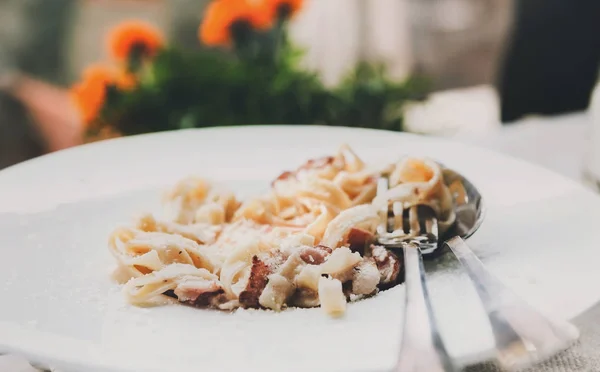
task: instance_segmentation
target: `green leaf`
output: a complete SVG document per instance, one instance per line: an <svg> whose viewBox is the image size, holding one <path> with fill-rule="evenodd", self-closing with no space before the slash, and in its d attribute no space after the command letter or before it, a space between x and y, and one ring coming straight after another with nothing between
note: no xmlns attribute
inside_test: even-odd
<svg viewBox="0 0 600 372"><path fill-rule="evenodd" d="M263 33L252 32L244 45L236 45L235 50L185 50L170 48L159 53L151 64L139 72L139 85L131 91L111 91L98 123L109 123L125 134L131 134L198 127L253 124L318 124L402 130L402 108L407 101L425 98L427 90L426 78L412 77L403 82L395 82L389 79L382 65L361 63L335 88L325 88L316 73L301 68L301 61L304 51L290 43L283 25L280 31L272 30ZM240 48L250 48L251 52L240 52Z"/></svg>

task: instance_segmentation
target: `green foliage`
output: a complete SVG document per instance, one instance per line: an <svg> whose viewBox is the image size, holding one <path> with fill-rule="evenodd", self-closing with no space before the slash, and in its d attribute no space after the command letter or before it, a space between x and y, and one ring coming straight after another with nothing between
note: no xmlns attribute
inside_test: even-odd
<svg viewBox="0 0 600 372"><path fill-rule="evenodd" d="M402 108L407 101L424 99L427 86L425 79L413 77L401 83L390 81L386 76L383 66L360 63L355 69L334 92L333 112L328 124L355 127L367 127L399 131L402 130Z"/></svg>
<svg viewBox="0 0 600 372"><path fill-rule="evenodd" d="M234 43L233 53L218 51L193 51L171 48L163 50L152 62L137 72L140 82L132 91L109 90L108 98L101 115L100 122L108 123L125 135L186 128L262 124L317 124L402 130L402 106L406 101L423 98L426 88L422 81L412 78L400 84L390 81L381 67L361 63L337 88L327 89L315 74L298 67L302 52L288 42L284 23L280 23L269 32L258 33L243 24L232 24Z"/></svg>

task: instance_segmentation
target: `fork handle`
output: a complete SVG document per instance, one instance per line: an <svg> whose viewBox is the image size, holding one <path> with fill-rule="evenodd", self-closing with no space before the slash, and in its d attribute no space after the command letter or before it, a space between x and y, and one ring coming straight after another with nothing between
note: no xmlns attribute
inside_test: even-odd
<svg viewBox="0 0 600 372"><path fill-rule="evenodd" d="M456 371L446 351L437 328L427 290L424 266L419 248L414 244L406 244L404 248L406 303L404 317L404 326L400 354L394 371L399 372L451 372Z"/></svg>
<svg viewBox="0 0 600 372"><path fill-rule="evenodd" d="M521 299L491 274L462 238L456 237L446 242L460 262L470 277L486 311L496 343L498 360L504 368L509 369L520 367L531 362L540 361L569 346L579 337L579 330L569 322L551 319L543 315Z"/></svg>

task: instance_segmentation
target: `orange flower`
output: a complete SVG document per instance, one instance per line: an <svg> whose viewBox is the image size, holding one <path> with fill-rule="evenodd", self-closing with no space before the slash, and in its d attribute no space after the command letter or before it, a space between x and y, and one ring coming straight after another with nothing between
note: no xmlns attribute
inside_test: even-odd
<svg viewBox="0 0 600 372"><path fill-rule="evenodd" d="M89 123L96 119L106 99L106 90L108 86L114 86L121 90L127 91L133 89L137 83L135 76L123 70L117 70L104 65L93 65L84 70L82 81L74 85L71 89L71 97L76 106L79 110L85 123Z"/></svg>
<svg viewBox="0 0 600 372"><path fill-rule="evenodd" d="M125 70L119 70L116 74L114 83L119 89L127 91L131 90L136 87L137 83L136 75L132 74Z"/></svg>
<svg viewBox="0 0 600 372"><path fill-rule="evenodd" d="M96 119L104 103L106 96L106 87L114 82L114 75L113 71L106 67L101 65L94 65L89 67L84 71L82 81L74 85L71 89L71 96L77 108L78 108L85 123L89 123Z"/></svg>
<svg viewBox="0 0 600 372"><path fill-rule="evenodd" d="M126 21L115 27L111 32L107 40L110 54L113 58L119 61L128 61L133 52L140 53L142 57L151 57L155 55L160 48L164 45L164 41L160 31L150 24L140 21Z"/></svg>
<svg viewBox="0 0 600 372"><path fill-rule="evenodd" d="M304 0L266 0L267 6L271 13L273 18L282 15L286 18L290 18L300 11L303 5Z"/></svg>
<svg viewBox="0 0 600 372"><path fill-rule="evenodd" d="M212 46L219 45L228 45L231 41L230 26L237 21L246 21L253 27L257 29L266 29L272 25L273 19L272 15L265 6L264 1L254 0L215 0L207 7L203 22L199 30L199 37L204 44Z"/></svg>

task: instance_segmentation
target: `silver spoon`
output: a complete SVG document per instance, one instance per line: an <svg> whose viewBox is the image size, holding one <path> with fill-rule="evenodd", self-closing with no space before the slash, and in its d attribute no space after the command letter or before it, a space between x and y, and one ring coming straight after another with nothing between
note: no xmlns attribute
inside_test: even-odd
<svg viewBox="0 0 600 372"><path fill-rule="evenodd" d="M512 370L537 363L572 345L579 338L579 331L575 326L564 320L552 319L542 314L516 295L497 278L489 272L463 239L472 235L480 226L483 221L485 210L482 198L476 187L460 174L445 167L443 173L445 182L453 192L457 221L450 234L455 235L445 243L455 255L469 276L486 311L495 340L497 360L504 369Z"/></svg>

